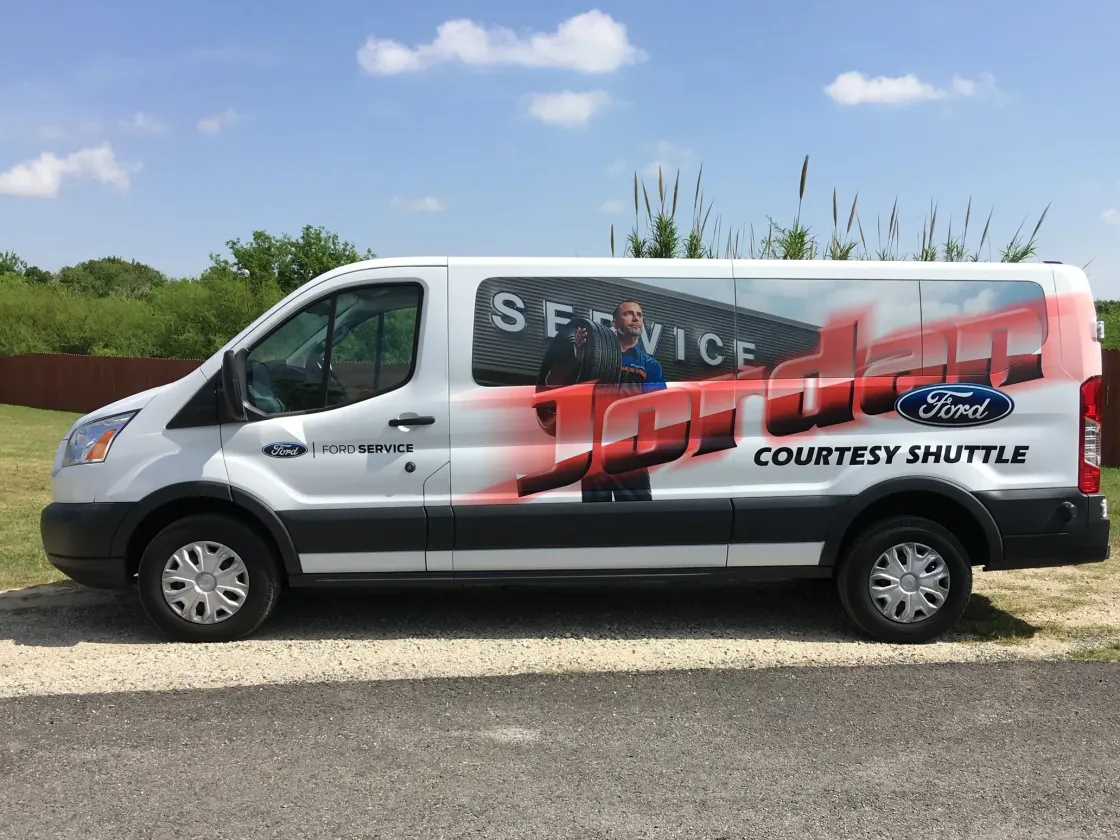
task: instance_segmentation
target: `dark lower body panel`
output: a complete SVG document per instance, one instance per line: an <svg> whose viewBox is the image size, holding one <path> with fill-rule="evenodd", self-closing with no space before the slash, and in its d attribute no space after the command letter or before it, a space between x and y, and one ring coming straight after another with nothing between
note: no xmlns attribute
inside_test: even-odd
<svg viewBox="0 0 1120 840"><path fill-rule="evenodd" d="M46 554L51 565L75 582L91 588L116 590L130 588L135 578L127 572L127 564L125 558L75 558Z"/></svg>
<svg viewBox="0 0 1120 840"><path fill-rule="evenodd" d="M57 569L76 582L93 588L110 589L124 589L132 584L125 556L116 556L112 548L114 535L133 505L109 503L51 503L40 514L40 532L44 550L50 563Z"/></svg>
<svg viewBox="0 0 1120 840"><path fill-rule="evenodd" d="M289 540L292 554L375 551L547 548L606 548L622 545L701 545L800 542L834 543L856 516L858 497L821 496L817 497L708 499L677 501L615 501L609 504L579 504L558 510L546 504L398 509L280 512L281 532ZM1073 488L988 492L974 494L997 528L1003 551L984 569L1003 570L1099 562L1109 558L1109 525L1104 494L1085 495ZM43 510L40 523L44 549L51 564L75 581L95 588L126 588L132 581L120 531L134 504L51 504ZM292 585L325 585L370 582L471 581L715 578L767 579L829 577L833 560L825 553L819 566L652 569L594 569L544 571L291 575Z"/></svg>
<svg viewBox="0 0 1120 840"><path fill-rule="evenodd" d="M1103 494L1086 495L1075 489L1050 489L984 492L976 494L995 519L1003 540L1003 558L984 567L991 571L1049 567L1101 562L1110 557L1110 522L1107 516L1107 500Z"/></svg>

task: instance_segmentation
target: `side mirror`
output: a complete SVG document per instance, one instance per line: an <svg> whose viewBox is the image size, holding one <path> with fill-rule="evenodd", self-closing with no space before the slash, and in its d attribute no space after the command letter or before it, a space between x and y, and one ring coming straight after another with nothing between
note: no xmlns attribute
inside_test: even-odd
<svg viewBox="0 0 1120 840"><path fill-rule="evenodd" d="M235 354L233 350L227 350L223 356L222 367L222 393L227 414L231 418L236 421L245 421L247 417L245 402L246 365L247 351L243 349Z"/></svg>

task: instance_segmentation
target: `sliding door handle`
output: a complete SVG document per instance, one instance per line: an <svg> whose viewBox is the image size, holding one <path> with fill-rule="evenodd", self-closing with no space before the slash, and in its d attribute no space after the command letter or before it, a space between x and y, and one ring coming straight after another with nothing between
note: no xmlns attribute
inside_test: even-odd
<svg viewBox="0 0 1120 840"><path fill-rule="evenodd" d="M436 422L436 418L432 416L416 416L412 417L402 417L390 419L388 424L392 427L397 427L406 426L404 427L431 425Z"/></svg>

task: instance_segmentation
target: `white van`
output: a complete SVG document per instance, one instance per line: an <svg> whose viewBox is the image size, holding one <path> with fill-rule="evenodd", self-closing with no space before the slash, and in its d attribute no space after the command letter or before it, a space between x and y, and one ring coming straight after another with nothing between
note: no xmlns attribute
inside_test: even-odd
<svg viewBox="0 0 1120 840"><path fill-rule="evenodd" d="M95 587L136 587L153 622L174 639L209 642L244 637L265 622L284 588L396 581L708 578L831 578L854 625L880 641L917 642L935 639L954 625L970 598L973 567L998 570L1097 562L1109 556L1109 519L1100 486L1101 334L1088 281L1078 268L1054 264L708 260L431 258L370 260L331 271L297 289L182 380L116 402L79 420L60 443L53 467L53 502L41 513L42 542L52 564L74 580Z"/></svg>

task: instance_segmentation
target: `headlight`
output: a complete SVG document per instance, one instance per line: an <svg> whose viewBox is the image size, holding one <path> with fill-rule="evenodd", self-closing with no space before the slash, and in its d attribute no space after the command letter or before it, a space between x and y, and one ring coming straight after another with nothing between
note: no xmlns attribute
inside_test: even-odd
<svg viewBox="0 0 1120 840"><path fill-rule="evenodd" d="M137 412L130 412L88 422L74 430L67 442L61 466L94 463L98 463L104 461L111 444L115 438Z"/></svg>

